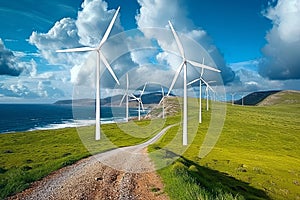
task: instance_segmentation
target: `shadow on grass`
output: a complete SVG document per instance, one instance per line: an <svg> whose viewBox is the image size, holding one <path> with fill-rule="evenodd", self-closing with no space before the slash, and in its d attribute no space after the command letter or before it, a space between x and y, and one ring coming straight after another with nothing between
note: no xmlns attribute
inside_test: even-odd
<svg viewBox="0 0 300 200"><path fill-rule="evenodd" d="M166 184L166 191L172 199L270 199L264 191L250 186L249 183L244 182L236 179L232 177L227 174L201 166L197 163L193 161L189 160L184 157L180 156L180 158L176 161L169 167L166 168L159 171ZM171 152L166 152L166 156L179 156Z"/></svg>

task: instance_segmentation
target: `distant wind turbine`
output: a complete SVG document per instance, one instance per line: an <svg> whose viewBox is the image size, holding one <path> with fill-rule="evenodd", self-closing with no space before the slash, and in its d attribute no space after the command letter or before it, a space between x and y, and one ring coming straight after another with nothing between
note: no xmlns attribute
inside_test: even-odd
<svg viewBox="0 0 300 200"><path fill-rule="evenodd" d="M242 95L242 100L241 98L242 104L243 107L244 105L244 95Z"/></svg>
<svg viewBox="0 0 300 200"><path fill-rule="evenodd" d="M199 81L199 123L202 123L202 85L205 84L207 88L208 85L211 89L213 91L211 87L207 84L209 83L207 82L202 78L204 71L203 67L201 71L200 77L188 83L187 85L191 85L196 82ZM214 81L208 81L211 82L216 82ZM203 62L204 64L204 60L203 58ZM207 93L207 90L206 91ZM207 101L208 103L208 100ZM208 107L207 108L208 110Z"/></svg>
<svg viewBox="0 0 300 200"><path fill-rule="evenodd" d="M217 81L211 81L207 82L203 80L203 81L206 86L206 109L208 112L209 108L209 90L207 89L209 89L213 92L215 92L213 89L208 83L212 83Z"/></svg>
<svg viewBox="0 0 300 200"><path fill-rule="evenodd" d="M128 73L126 73L126 90L120 102L120 107L126 96L126 114L125 121L128 122L129 116L129 108L128 103L129 91L128 93L129 89L129 82Z"/></svg>
<svg viewBox="0 0 300 200"><path fill-rule="evenodd" d="M189 60L185 57L185 53L183 47L183 46L179 38L170 21L169 20L169 25L170 27L177 44L177 46L180 52L180 54L182 58L182 62L177 70L171 85L168 92L167 96L168 96L173 88L176 81L183 67L184 79L184 95L183 102L184 100L183 107L183 145L187 145L188 141L187 132L187 63L188 63L194 66L207 69L213 71L220 72L220 70L205 65L194 61Z"/></svg>
<svg viewBox="0 0 300 200"><path fill-rule="evenodd" d="M234 99L235 93L231 93L232 100L230 101L232 101L232 105L234 105Z"/></svg>
<svg viewBox="0 0 300 200"><path fill-rule="evenodd" d="M142 92L141 92L139 97L137 97L133 94L130 95L132 98L138 102L138 118L139 122L141 118L140 114L141 116L141 107L144 112L144 108L142 100L142 96L145 90L146 86L147 83L146 82L143 88Z"/></svg>
<svg viewBox="0 0 300 200"><path fill-rule="evenodd" d="M120 7L119 6L113 17L103 37L98 46L99 47L84 47L68 49L58 50L55 52L88 52L93 51L97 52L97 56L96 77L96 131L95 138L96 140L100 140L100 59L104 63L106 67L109 71L119 86L120 83L112 69L109 63L101 51L101 48L106 41L111 31L118 14L120 9Z"/></svg>

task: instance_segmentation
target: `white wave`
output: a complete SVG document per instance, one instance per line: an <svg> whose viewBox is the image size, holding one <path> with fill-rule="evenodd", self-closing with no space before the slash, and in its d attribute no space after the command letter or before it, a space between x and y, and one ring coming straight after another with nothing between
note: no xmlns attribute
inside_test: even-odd
<svg viewBox="0 0 300 200"><path fill-rule="evenodd" d="M41 130L49 130L60 129L67 128L88 126L95 125L95 120L70 120L66 121L61 122L63 123L57 124L51 124L41 127L36 127L28 131ZM101 124L105 124L116 123L117 121L121 121L121 119L114 119L104 118L106 119L101 119Z"/></svg>

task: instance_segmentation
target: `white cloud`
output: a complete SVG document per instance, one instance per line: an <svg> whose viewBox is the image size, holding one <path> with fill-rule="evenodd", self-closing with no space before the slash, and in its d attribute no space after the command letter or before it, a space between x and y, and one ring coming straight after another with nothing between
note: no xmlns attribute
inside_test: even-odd
<svg viewBox="0 0 300 200"><path fill-rule="evenodd" d="M99 44L101 38L98 37L103 36L110 21L116 10L108 10L108 6L106 2L101 0L93 0L87 1L87 0L82 3L82 11L78 11L78 16L76 21L76 25L78 29L78 35L80 38L80 43L87 46L94 46ZM123 30L120 24L119 18L115 23L112 31L112 35Z"/></svg>
<svg viewBox="0 0 300 200"><path fill-rule="evenodd" d="M195 26L193 22L188 18L186 9L184 7L184 0L166 0L162 1L154 0L138 0L141 7L139 13L136 17L137 23L139 28L154 27L164 28L168 28L168 34L162 34L161 32L153 31L147 29L143 31L145 35L149 38L156 38L161 48L170 50L173 52L178 52L178 49L173 37L169 37L171 33L168 27L168 20L170 20L174 26L175 30L179 33L185 34L181 38L183 44L186 48L184 49L187 51L186 56L190 58L195 60L202 61L202 57L206 57L207 64L215 65L211 62L208 57L211 56L215 64L222 72L222 76L225 83L232 81L234 77L234 74L231 69L226 66L224 59L222 55L213 43L212 40L205 31ZM200 48L198 47L193 48L188 42L190 41L184 38L188 38L194 40L200 44L204 49L202 50L203 54L201 58L199 55L199 49L195 52L195 48ZM210 55L204 55L207 51ZM169 60L168 63L170 63L173 61ZM198 54L194 53L198 52Z"/></svg>
<svg viewBox="0 0 300 200"><path fill-rule="evenodd" d="M229 93L236 93L235 98L239 98L243 95L254 92L258 91L279 90L300 90L300 80L271 80L268 78L262 76L256 71L260 63L260 60L251 60L246 62L235 63L229 64L235 71L237 79L226 86L226 91Z"/></svg>
<svg viewBox="0 0 300 200"><path fill-rule="evenodd" d="M17 56L15 56L13 52L5 47L3 42L1 38L0 39L0 75L19 76L24 69L22 65L24 63L19 64L19 61Z"/></svg>
<svg viewBox="0 0 300 200"><path fill-rule="evenodd" d="M54 26L46 33L41 33L33 32L29 39L29 43L36 46L41 54L43 58L44 58L51 64L64 64L68 66L73 65L79 62L83 54L75 56L71 54L61 54L54 52L59 49L66 48L76 47L80 46L79 39L77 32L78 32L75 23L75 19L64 18L57 22L56 22Z"/></svg>
<svg viewBox="0 0 300 200"><path fill-rule="evenodd" d="M265 57L263 61L259 67L260 74L266 77L273 79L283 80L288 79L300 79L300 11L300 0L278 0L277 5L273 7L269 7L264 13L265 17L266 17L272 21L273 25L272 29L267 33L266 38L269 43L263 47L262 51Z"/></svg>
<svg viewBox="0 0 300 200"><path fill-rule="evenodd" d="M57 22L55 24L47 33L41 33L33 32L30 37L29 42L37 47L43 57L51 64L64 66L69 73L71 83L76 84L81 84L85 83L91 85L94 81L94 72L96 64L96 56L92 53L56 53L55 51L59 49L80 47L81 46L96 46L99 44L100 40L108 26L115 11L114 9L109 10L105 1L99 0L84 0L81 6L82 10L78 12L78 15L76 19L64 18ZM123 30L121 26L118 17L112 29L111 36ZM103 53L106 55L110 55L114 47L106 47L109 45L103 45ZM106 57L110 62L110 56ZM107 50L110 53L106 53Z"/></svg>

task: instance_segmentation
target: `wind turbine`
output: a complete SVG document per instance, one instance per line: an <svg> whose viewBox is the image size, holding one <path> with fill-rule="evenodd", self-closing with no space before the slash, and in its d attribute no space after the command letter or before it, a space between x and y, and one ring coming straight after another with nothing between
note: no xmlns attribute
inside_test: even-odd
<svg viewBox="0 0 300 200"><path fill-rule="evenodd" d="M113 17L103 37L98 46L99 47L84 47L68 49L58 50L55 52L88 52L93 51L97 52L97 56L96 77L96 128L95 133L96 131L95 138L96 140L100 140L100 61L102 60L106 67L109 71L119 86L119 84L120 84L118 80L109 63L101 51L101 48L106 41L111 31L118 14L120 9L120 7L119 6Z"/></svg>
<svg viewBox="0 0 300 200"><path fill-rule="evenodd" d="M201 73L199 78L194 80L187 84L190 85L198 81L199 81L199 123L202 123L202 96L201 98L202 94L202 78L204 71L202 67ZM203 58L203 62L204 64L204 60Z"/></svg>
<svg viewBox="0 0 300 200"><path fill-rule="evenodd" d="M234 99L235 93L231 93L232 100L230 101L232 101L232 105L234 105Z"/></svg>
<svg viewBox="0 0 300 200"><path fill-rule="evenodd" d="M220 72L220 70L205 65L194 61L189 60L185 57L185 53L181 42L179 38L170 21L169 20L169 25L170 27L177 44L177 46L180 52L180 54L182 58L182 62L177 70L171 85L168 92L167 96L168 96L172 89L183 67L184 79L184 95L183 102L184 100L183 107L183 145L187 145L187 99L187 63L188 63L194 66L207 69L213 71Z"/></svg>
<svg viewBox="0 0 300 200"><path fill-rule="evenodd" d="M120 102L120 107L122 103L123 102L125 97L126 97L126 114L125 121L128 122L129 116L129 111L128 100L129 94L128 92L129 88L129 84L128 73L126 73L126 90Z"/></svg>
<svg viewBox="0 0 300 200"><path fill-rule="evenodd" d="M138 120L140 121L141 116L140 118L141 109L141 107L144 112L144 108L142 100L142 96L145 90L146 86L147 83L146 82L143 88L142 92L141 92L139 97L134 96L136 95L131 94L130 96L135 100L138 102Z"/></svg>
<svg viewBox="0 0 300 200"><path fill-rule="evenodd" d="M208 83L212 83L217 81L211 81L207 82L202 79L202 80L206 86L206 109L208 112L209 108L209 93L208 89L210 89L214 94L215 91L213 89Z"/></svg>
<svg viewBox="0 0 300 200"><path fill-rule="evenodd" d="M244 95L242 95L242 100L241 98L242 103L241 101L243 107L244 105Z"/></svg>

